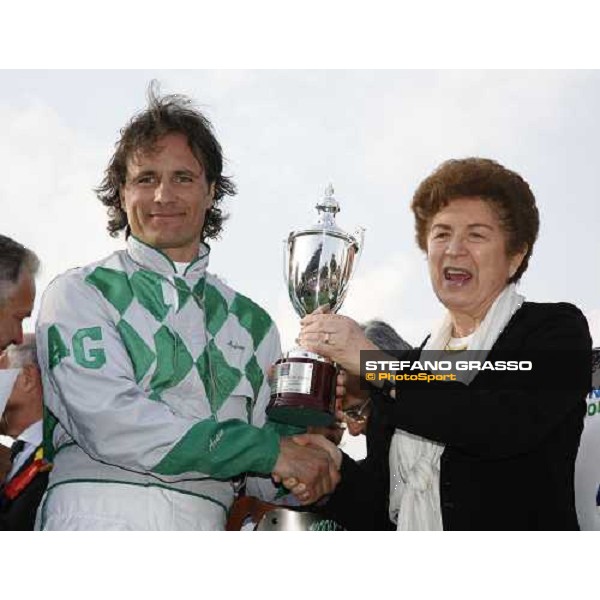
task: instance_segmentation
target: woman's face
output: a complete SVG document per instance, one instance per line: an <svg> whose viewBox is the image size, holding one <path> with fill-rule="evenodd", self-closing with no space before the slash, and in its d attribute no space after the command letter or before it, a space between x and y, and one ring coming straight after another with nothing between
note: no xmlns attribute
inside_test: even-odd
<svg viewBox="0 0 600 600"><path fill-rule="evenodd" d="M434 290L439 300L453 313L466 315L475 319L482 319L495 299L518 268L527 250L512 257L507 257L506 236L498 216L491 204L477 197L453 199L432 218L427 241L427 252L430 275Z"/></svg>

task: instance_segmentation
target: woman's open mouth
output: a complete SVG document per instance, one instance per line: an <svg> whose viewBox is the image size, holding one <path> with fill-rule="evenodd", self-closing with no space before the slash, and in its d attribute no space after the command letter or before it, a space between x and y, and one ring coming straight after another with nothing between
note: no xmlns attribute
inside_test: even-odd
<svg viewBox="0 0 600 600"><path fill-rule="evenodd" d="M446 267L443 271L444 276L444 280L452 284L457 285L463 285L469 282L473 277L471 272L466 269L450 267Z"/></svg>

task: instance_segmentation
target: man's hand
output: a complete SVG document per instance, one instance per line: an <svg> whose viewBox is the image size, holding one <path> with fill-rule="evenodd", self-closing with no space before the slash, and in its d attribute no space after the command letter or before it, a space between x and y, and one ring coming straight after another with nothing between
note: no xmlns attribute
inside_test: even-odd
<svg viewBox="0 0 600 600"><path fill-rule="evenodd" d="M342 460L342 454L338 447L321 435L311 433L293 436L294 443L309 449L320 449L327 453L336 470L337 480L335 486L340 481L339 471ZM315 498L312 490L302 482L293 477L282 480L283 484L304 504L317 502L324 494L333 492L333 489ZM309 500L305 500L308 496Z"/></svg>
<svg viewBox="0 0 600 600"><path fill-rule="evenodd" d="M330 453L316 445L309 446L300 438L311 437L310 433L306 435L282 438L280 442L280 453L273 471L273 477L276 482L282 481L286 487L295 489L294 493L303 505L315 502L323 496L332 492L339 481L338 469L332 459ZM313 437L326 439L316 435ZM301 440L296 444L295 439Z"/></svg>
<svg viewBox="0 0 600 600"><path fill-rule="evenodd" d="M11 463L10 456L11 452L10 448L0 444L0 484L4 482L6 476L11 468Z"/></svg>
<svg viewBox="0 0 600 600"><path fill-rule="evenodd" d="M342 459L342 451L334 444L321 435L307 433L293 436L293 441L297 444L305 447L316 448L320 449L326 452L335 466L336 472L340 470Z"/></svg>

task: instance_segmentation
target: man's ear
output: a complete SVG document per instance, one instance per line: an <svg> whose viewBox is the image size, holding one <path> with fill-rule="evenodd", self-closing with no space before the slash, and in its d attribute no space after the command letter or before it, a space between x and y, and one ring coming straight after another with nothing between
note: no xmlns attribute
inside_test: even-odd
<svg viewBox="0 0 600 600"><path fill-rule="evenodd" d="M211 209L214 204L214 199L216 188L216 182L213 181L213 182L209 184L210 207Z"/></svg>

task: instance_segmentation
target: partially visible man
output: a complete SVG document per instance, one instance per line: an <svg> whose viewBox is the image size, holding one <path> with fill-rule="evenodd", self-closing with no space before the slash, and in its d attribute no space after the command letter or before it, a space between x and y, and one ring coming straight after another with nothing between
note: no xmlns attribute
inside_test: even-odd
<svg viewBox="0 0 600 600"><path fill-rule="evenodd" d="M222 150L207 119L184 96L159 96L151 87L148 107L125 126L97 195L108 208L110 234L125 232L128 247L97 263L65 273L50 285L43 298L37 329L47 409L48 450L54 454L54 467L40 513L41 529L223 529L238 478L247 472L296 478L330 492L340 476L325 451L301 447L264 424L270 390L266 371L280 356L279 336L274 323L263 309L207 271L210 249L205 240L219 236L224 221L219 202L236 188L223 173ZM240 261L249 260L248 247L240 248Z"/></svg>
<svg viewBox="0 0 600 600"><path fill-rule="evenodd" d="M11 343L20 344L23 339L22 322L31 315L35 296L35 284L34 279L39 267L39 261L33 252L17 242L6 236L0 234L0 353ZM17 376L17 370L0 370L0 418ZM0 443L0 484L4 479L6 473L10 468L10 450Z"/></svg>
<svg viewBox="0 0 600 600"><path fill-rule="evenodd" d="M43 399L41 379L37 363L35 337L29 333L22 344L9 346L0 356L0 370L9 369L18 369L19 373L11 392L2 419L2 434L8 435L15 439L11 454L11 467L3 484L0 488L0 530L33 530L37 508L47 484L49 465L43 458L42 441L43 434L42 427Z"/></svg>
<svg viewBox="0 0 600 600"><path fill-rule="evenodd" d="M370 414L371 404L368 390L361 387L359 377L351 375L346 375L345 385L346 390L341 409L336 415L338 420L346 423L349 434L355 436L368 433L368 419ZM412 346L401 337L392 326L382 320L370 320L360 326L367 338L381 350L398 351L410 350ZM374 442L367 435L367 447Z"/></svg>
<svg viewBox="0 0 600 600"><path fill-rule="evenodd" d="M0 235L0 351L3 351L10 343L19 344L23 341L22 321L31 315L35 296L35 284L34 279L39 267L39 260L32 251L8 237Z"/></svg>

